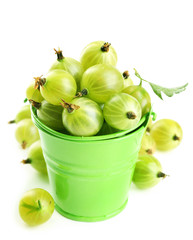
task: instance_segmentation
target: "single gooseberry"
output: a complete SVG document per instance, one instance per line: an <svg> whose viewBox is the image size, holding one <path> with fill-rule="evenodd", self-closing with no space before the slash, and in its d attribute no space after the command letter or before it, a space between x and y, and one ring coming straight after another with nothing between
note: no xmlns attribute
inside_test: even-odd
<svg viewBox="0 0 193 240"><path fill-rule="evenodd" d="M40 188L36 188L28 191L23 195L19 203L19 213L23 221L29 225L32 226L38 225L43 223L47 221L52 215L54 211L54 201L52 197L46 190Z"/></svg>
<svg viewBox="0 0 193 240"><path fill-rule="evenodd" d="M83 69L81 63L74 59L69 57L64 57L61 50L59 48L58 50L54 49L56 54L57 54L57 59L51 67L49 71L56 70L54 69L59 69L64 70L68 72L72 75L76 82L78 91L80 90L80 82L82 77L83 71Z"/></svg>
<svg viewBox="0 0 193 240"><path fill-rule="evenodd" d="M39 85L37 88L35 88L34 81L32 81L26 90L26 97L28 100L31 99L37 102L42 102L44 99L41 94Z"/></svg>
<svg viewBox="0 0 193 240"><path fill-rule="evenodd" d="M117 62L117 55L115 50L110 43L102 41L96 41L87 45L83 50L81 54L80 61L84 69L84 71L93 66L97 64L109 64L115 66L116 66Z"/></svg>
<svg viewBox="0 0 193 240"><path fill-rule="evenodd" d="M60 69L56 69L47 73L43 78L43 76L34 78L35 80L35 88L40 88L40 91L45 100L50 103L54 105L60 105L61 101L62 98L66 101L71 101L74 96L75 96L77 89L76 81L74 79L71 74L66 71Z"/></svg>
<svg viewBox="0 0 193 240"><path fill-rule="evenodd" d="M157 121L152 125L152 126L150 134L154 139L156 143L156 146L158 150L165 151L170 150L175 148L180 144L182 139L183 133L181 126L175 121L170 119L162 119Z"/></svg>
<svg viewBox="0 0 193 240"><path fill-rule="evenodd" d="M161 179L165 178L167 175L162 172L162 167L159 161L154 157L150 155L139 155L138 158L134 172L133 178L133 182L138 188L143 189L151 188L159 183Z"/></svg>
<svg viewBox="0 0 193 240"><path fill-rule="evenodd" d="M83 75L81 82L81 93L78 93L77 96L85 96L98 103L105 103L113 94L121 92L123 88L123 78L120 72L114 67L110 65L104 64L99 64L94 66L93 66L86 70Z"/></svg>
<svg viewBox="0 0 193 240"><path fill-rule="evenodd" d="M8 122L9 124L16 123L17 123L24 119L28 119L29 118L30 120L31 116L30 105L28 104L29 105L24 105L17 114L14 120L12 120Z"/></svg>
<svg viewBox="0 0 193 240"><path fill-rule="evenodd" d="M29 147L32 143L38 140L39 140L39 135L37 127L34 124L31 119L23 119L18 123L16 128L15 135L16 139L23 149L25 149Z"/></svg>
<svg viewBox="0 0 193 240"><path fill-rule="evenodd" d="M66 103L64 100L62 104L61 104L64 108L62 116L63 124L66 129L73 135L78 136L92 136L97 134L101 128L104 120L103 117L102 111L98 104L91 100L87 98L81 97L83 98L77 98L73 99L71 103Z"/></svg>
<svg viewBox="0 0 193 240"><path fill-rule="evenodd" d="M36 102L32 100L29 100L32 105L37 109L37 115L40 121L44 123L47 126L57 131L63 130L64 128L62 121L62 117L63 107L60 105L54 105L49 103L45 100L40 103Z"/></svg>
<svg viewBox="0 0 193 240"><path fill-rule="evenodd" d="M146 132L143 136L141 143L141 147L139 153L139 154L143 155L147 154L152 155L155 153L156 149L156 145L155 141L152 136L147 134Z"/></svg>
<svg viewBox="0 0 193 240"><path fill-rule="evenodd" d="M47 169L45 160L43 154L40 140L39 140L35 142L29 147L29 148L27 156L27 159L23 160L22 161L23 164L29 164L35 169L39 172L45 174L47 174Z"/></svg>
<svg viewBox="0 0 193 240"><path fill-rule="evenodd" d="M150 112L151 108L151 99L148 93L142 86L138 85L131 85L133 86L129 86L121 91L124 93L126 93L136 98L140 104L142 109L142 116L149 112Z"/></svg>
<svg viewBox="0 0 193 240"><path fill-rule="evenodd" d="M116 94L109 99L104 105L103 112L105 120L110 126L116 129L123 130L128 130L134 128L137 124L141 118L141 107L138 101L133 97L125 93L118 93L120 94Z"/></svg>

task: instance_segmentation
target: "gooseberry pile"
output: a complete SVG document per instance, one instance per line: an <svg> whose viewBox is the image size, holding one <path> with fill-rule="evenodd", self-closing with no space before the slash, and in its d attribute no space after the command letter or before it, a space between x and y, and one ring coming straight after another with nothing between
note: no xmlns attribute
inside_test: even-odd
<svg viewBox="0 0 193 240"><path fill-rule="evenodd" d="M144 80L134 68L135 74L140 80L139 86L134 84L127 70L122 73L116 68L117 60L117 54L111 43L100 41L89 43L83 50L79 61L69 57L65 57L60 49L54 49L57 59L49 68L48 72L41 76L35 77L29 84L26 90L26 99L36 110L37 118L45 125L53 130L70 135L84 137L88 137L112 134L121 131L131 131L135 129L143 116L147 114L150 116L152 109L151 99L149 94L142 85L144 81L150 84L155 94L162 99L162 92L169 97L184 90L188 84L177 88L165 88ZM179 124L173 120L169 119L162 119L153 123L152 118L149 117L149 121L145 132L141 142L141 146L133 177L133 183L139 188L143 189L155 186L161 179L167 176L162 170L161 164L153 155L156 150L166 151L173 149L178 146L182 139L182 130ZM29 164L40 173L47 174L47 169L39 138L38 130L31 120L30 106L29 104L22 107L14 119L8 123L17 123L17 127L15 133L16 139L20 144L23 149L28 148L28 155L26 159L21 162L24 164ZM47 221L52 215L54 208L54 201L48 192L42 189L33 189L25 193L19 205L19 211L23 220L30 225L36 225Z"/></svg>

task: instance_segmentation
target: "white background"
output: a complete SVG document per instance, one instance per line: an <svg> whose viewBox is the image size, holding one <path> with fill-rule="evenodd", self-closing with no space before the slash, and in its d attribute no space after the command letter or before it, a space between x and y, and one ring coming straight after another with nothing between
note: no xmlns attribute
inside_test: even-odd
<svg viewBox="0 0 193 240"><path fill-rule="evenodd" d="M1 35L0 54L1 61L0 84L1 123L0 138L1 160L0 183L0 239L12 239L17 236L20 240L43 239L121 239L193 239L192 226L193 206L192 187L193 183L192 174L193 169L192 144L192 113L193 93L192 82L193 76L192 72L193 48L192 25L193 21L191 1L166 0L158 1L154 0L114 1L72 1L35 1L8 0L1 1L0 10ZM137 69L143 78L166 87L177 87L189 82L188 86L186 91L170 98L165 96L163 101L156 96L145 82L144 86L152 96L153 109L157 114L157 119L168 118L176 120L182 127L184 135L181 145L174 150L166 153L160 153L156 152L155 156L159 159L165 172L170 175L154 188L144 191L139 191L132 184L127 207L119 215L103 222L89 223L77 222L64 218L55 211L50 220L41 226L31 228L25 225L18 215L18 203L23 193L31 188L40 187L50 191L49 182L29 166L24 166L19 162L26 157L26 153L20 149L14 137L15 125L7 125L8 120L13 119L23 103L26 88L33 77L46 73L56 56L52 48L60 47L63 51L64 55L78 59L84 46L95 40L102 40L111 42L118 54L118 67L120 71L129 70L135 84L140 83L133 73L133 67Z"/></svg>

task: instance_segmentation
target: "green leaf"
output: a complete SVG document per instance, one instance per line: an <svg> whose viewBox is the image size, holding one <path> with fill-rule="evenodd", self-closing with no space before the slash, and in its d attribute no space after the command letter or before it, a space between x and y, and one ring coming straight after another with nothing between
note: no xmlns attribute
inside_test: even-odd
<svg viewBox="0 0 193 240"><path fill-rule="evenodd" d="M163 100L162 96L162 92L169 97L171 97L175 94L177 94L185 90L188 84L187 82L185 85L178 87L173 88L169 88L163 87L148 81L141 78L141 77L137 71L138 70L134 69L135 71L135 75L142 81L148 82L155 94Z"/></svg>
<svg viewBox="0 0 193 240"><path fill-rule="evenodd" d="M169 97L171 97L175 94L177 94L185 90L188 84L187 82L185 85L179 87L173 88L168 88L162 87L158 85L154 84L150 82L149 83L153 90L155 94L161 98L163 100L162 96L162 92Z"/></svg>

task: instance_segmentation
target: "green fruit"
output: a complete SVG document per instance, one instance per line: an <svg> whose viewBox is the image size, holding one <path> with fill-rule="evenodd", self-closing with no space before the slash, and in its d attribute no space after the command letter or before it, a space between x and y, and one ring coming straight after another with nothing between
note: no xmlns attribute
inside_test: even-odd
<svg viewBox="0 0 193 240"><path fill-rule="evenodd" d="M31 119L22 119L17 125L16 132L15 130L15 135L16 139L23 149L27 148L34 142L38 140L39 140L39 135L37 127L34 125Z"/></svg>
<svg viewBox="0 0 193 240"><path fill-rule="evenodd" d="M35 88L34 81L32 81L26 90L26 97L29 101L30 99L37 102L42 102L44 99L41 94L40 92L40 88L38 87L39 88Z"/></svg>
<svg viewBox="0 0 193 240"><path fill-rule="evenodd" d="M54 211L54 201L51 195L45 190L39 188L35 188L35 189L30 190L25 193L20 201L19 206L19 213L24 222L31 226L33 226L41 224L47 221L52 215Z"/></svg>
<svg viewBox="0 0 193 240"><path fill-rule="evenodd" d="M141 107L138 101L133 97L125 93L118 93L120 94L116 94L109 99L104 105L103 112L105 120L110 126L116 129L123 130L128 130L134 128L137 124L141 118Z"/></svg>
<svg viewBox="0 0 193 240"><path fill-rule="evenodd" d="M123 74L124 84L124 88L122 89L124 89L129 86L133 85L133 82L131 78L130 79L130 75L128 71L127 71L123 72L122 76Z"/></svg>
<svg viewBox="0 0 193 240"><path fill-rule="evenodd" d="M152 136L145 133L142 139L141 146L139 153L139 154L143 155L147 154L151 155L155 153L156 149L156 144Z"/></svg>
<svg viewBox="0 0 193 240"><path fill-rule="evenodd" d="M150 112L151 108L151 99L148 93L144 88L139 85L132 85L134 86L130 86L126 88L121 92L126 93L136 98L140 104L142 109L142 116L149 112Z"/></svg>
<svg viewBox="0 0 193 240"><path fill-rule="evenodd" d="M54 69L59 69L64 70L68 72L73 76L75 80L77 85L77 88L79 91L80 87L80 82L82 77L83 71L83 69L81 63L74 59L69 57L64 57L61 50L59 48L58 52L56 49L54 49L57 55L57 60L51 67L49 71L56 70Z"/></svg>
<svg viewBox="0 0 193 240"><path fill-rule="evenodd" d="M112 128L110 125L109 126L105 120L100 130L97 134L97 136L106 135L114 133L119 131L119 130Z"/></svg>
<svg viewBox="0 0 193 240"><path fill-rule="evenodd" d="M35 78L35 86L36 88L40 88L40 91L45 100L50 103L54 105L60 105L61 101L62 98L66 101L71 101L76 94L77 88L76 82L70 73L67 72L63 70L58 69L56 70L50 71L48 74L43 77L39 77Z"/></svg>
<svg viewBox="0 0 193 240"><path fill-rule="evenodd" d="M148 155L140 155L137 160L135 169L133 177L133 182L138 188L143 189L151 188L159 183L161 179L165 178L167 175L162 172L162 168L160 163L155 157Z"/></svg>
<svg viewBox="0 0 193 240"><path fill-rule="evenodd" d="M52 105L45 100L41 102L43 103L38 103L34 101L30 101L30 102L37 110L37 115L40 121L44 123L47 126L54 130L59 131L63 130L64 128L62 121L62 116L63 108L62 106Z"/></svg>
<svg viewBox="0 0 193 240"><path fill-rule="evenodd" d="M182 139L183 133L181 126L175 121L170 119L162 119L160 120L155 122L152 126L150 134L154 139L156 143L157 149L163 151L171 150L175 148L180 144Z"/></svg>
<svg viewBox="0 0 193 240"><path fill-rule="evenodd" d="M152 117L149 117L148 124L147 123L146 133L148 133L148 135L151 131L152 126L153 124Z"/></svg>
<svg viewBox="0 0 193 240"><path fill-rule="evenodd" d="M98 64L86 70L83 75L81 83L81 90L82 90L80 95L84 95L94 101L98 103L105 103L113 94L121 92L123 88L123 78L120 72L114 67L110 65L102 64Z"/></svg>
<svg viewBox="0 0 193 240"><path fill-rule="evenodd" d="M102 111L98 104L91 100L87 98L81 97L83 98L76 98L72 100L71 104L67 103L64 100L63 104L64 110L62 115L63 123L64 127L73 135L78 136L92 136L97 134L102 126L103 122L103 116Z"/></svg>
<svg viewBox="0 0 193 240"><path fill-rule="evenodd" d="M34 142L29 148L28 152L27 159L23 160L22 163L25 164L29 164L35 169L39 172L45 174L47 174L47 169L45 160L43 154L41 146L41 143L39 139L38 141Z"/></svg>
<svg viewBox="0 0 193 240"><path fill-rule="evenodd" d="M117 60L117 55L114 48L112 47L110 43L102 41L96 41L89 44L83 49L80 60L82 65L84 69L84 71L91 67L92 66L99 64L107 64L111 65L116 66Z"/></svg>
<svg viewBox="0 0 193 240"><path fill-rule="evenodd" d="M29 118L30 120L31 116L30 105L24 105L17 114L14 120L12 120L8 122L9 124L13 123L17 123L24 119L28 119Z"/></svg>

